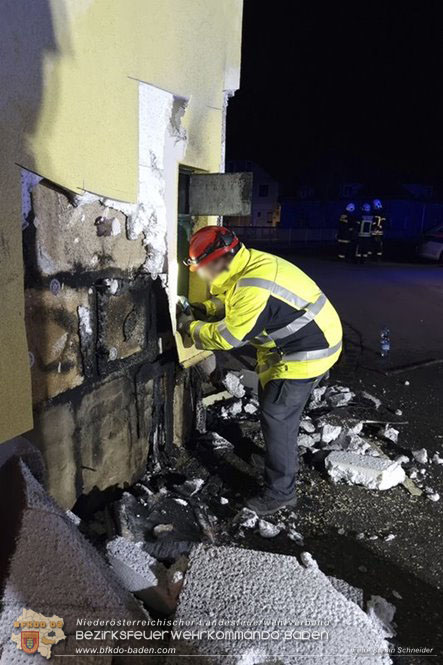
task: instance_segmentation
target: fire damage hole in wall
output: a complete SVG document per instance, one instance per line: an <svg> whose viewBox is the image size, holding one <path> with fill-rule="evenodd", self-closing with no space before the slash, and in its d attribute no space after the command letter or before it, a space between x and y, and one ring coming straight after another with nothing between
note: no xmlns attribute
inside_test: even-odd
<svg viewBox="0 0 443 665"><path fill-rule="evenodd" d="M42 179L31 190L32 209L27 212L24 245L26 322L33 385L34 429L26 434L42 452L48 472L47 489L62 506L70 509L81 496L85 505L110 501L107 494L120 493L144 474L150 450L150 466L158 466L173 458L174 444L183 444L192 429L195 400L190 394L189 370L181 370L178 364L167 295L163 282L147 272L145 264L148 248L144 246L142 237L130 239L127 233L127 218L121 210L116 210L92 196L77 204L70 193ZM184 418L192 424L184 426Z"/></svg>

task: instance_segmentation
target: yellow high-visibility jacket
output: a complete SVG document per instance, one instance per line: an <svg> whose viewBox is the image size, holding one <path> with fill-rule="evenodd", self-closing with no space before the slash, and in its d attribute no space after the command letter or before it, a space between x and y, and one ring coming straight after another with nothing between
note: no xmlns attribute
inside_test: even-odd
<svg viewBox="0 0 443 665"><path fill-rule="evenodd" d="M339 317L332 305L313 280L293 264L276 256L242 246L232 260L227 271L223 272L211 285L211 298L204 302L207 313L220 319L214 322L193 321L190 327L190 333L197 348L208 350L228 350L249 343L257 347L257 370L262 387L271 379L301 379L312 378L322 375L338 360L342 345L342 329Z"/></svg>

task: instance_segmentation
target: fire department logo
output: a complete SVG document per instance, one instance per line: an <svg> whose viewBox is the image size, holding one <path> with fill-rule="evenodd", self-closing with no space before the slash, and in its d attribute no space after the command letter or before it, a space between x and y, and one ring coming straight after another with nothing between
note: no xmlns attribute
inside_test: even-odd
<svg viewBox="0 0 443 665"><path fill-rule="evenodd" d="M25 652L29 654L35 653L37 651L39 644L39 632L35 631L21 631L21 649Z"/></svg>
<svg viewBox="0 0 443 665"><path fill-rule="evenodd" d="M39 653L47 659L51 658L52 652L52 647L62 640L67 639L62 629L64 624L63 619L57 616L48 617L28 609L23 609L22 613L14 623L14 629L21 632L12 632L11 639L16 645L17 649L21 650L27 654Z"/></svg>

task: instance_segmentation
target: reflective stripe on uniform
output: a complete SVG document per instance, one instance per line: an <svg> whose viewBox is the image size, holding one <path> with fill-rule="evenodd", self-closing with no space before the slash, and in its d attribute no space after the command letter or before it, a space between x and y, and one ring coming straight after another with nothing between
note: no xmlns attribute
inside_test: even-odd
<svg viewBox="0 0 443 665"><path fill-rule="evenodd" d="M341 243L348 243L351 241L348 239L338 239L338 242Z"/></svg>
<svg viewBox="0 0 443 665"><path fill-rule="evenodd" d="M217 330L221 337L229 344L234 347L238 347L247 343L246 341L240 340L230 333L228 329L224 320L217 324Z"/></svg>
<svg viewBox="0 0 443 665"><path fill-rule="evenodd" d="M224 314L225 308L225 303L219 298L211 295L210 300L214 305L215 307L215 314L218 315Z"/></svg>
<svg viewBox="0 0 443 665"><path fill-rule="evenodd" d="M281 358L282 361L297 361L314 360L319 359L326 358L338 352L342 347L342 341L333 346L325 349L314 350L305 352L299 352L288 354L284 354Z"/></svg>
<svg viewBox="0 0 443 665"><path fill-rule="evenodd" d="M297 318L286 326L278 330L268 333L268 336L273 340L278 340L283 339L293 334L311 322L319 313L326 303L328 298L322 293L317 300L306 307L305 313L301 316Z"/></svg>
<svg viewBox="0 0 443 665"><path fill-rule="evenodd" d="M200 321L195 327L193 331L193 335L194 343L197 349L202 349L204 348L201 341L200 337L199 332L201 328L204 324L205 323L204 321Z"/></svg>
<svg viewBox="0 0 443 665"><path fill-rule="evenodd" d="M310 303L294 293L270 280L259 278L243 278L238 281L238 287L256 287L263 288L270 291L274 295L283 298L300 309L306 308Z"/></svg>
<svg viewBox="0 0 443 665"><path fill-rule="evenodd" d="M342 346L342 340L339 343L329 348L304 352L300 352L289 354L283 354L274 353L268 357L266 362L257 366L257 371L261 373L282 362L298 362L313 360L320 360L331 356L341 350Z"/></svg>

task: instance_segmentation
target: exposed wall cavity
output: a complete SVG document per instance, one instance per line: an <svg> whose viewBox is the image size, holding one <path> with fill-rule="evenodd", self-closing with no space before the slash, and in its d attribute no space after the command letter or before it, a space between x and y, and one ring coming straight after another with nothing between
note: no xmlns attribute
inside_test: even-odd
<svg viewBox="0 0 443 665"><path fill-rule="evenodd" d="M149 449L157 466L171 445L181 443L189 434L194 413L189 412L190 395L183 390L184 385L199 389L178 366L171 316L176 304L169 301L165 284L176 284L176 263L167 260L167 241L176 242L178 163L183 159L186 146L186 134L180 123L188 100L140 82L140 127L138 200L134 203L114 201L89 192L76 196L52 183L25 172L22 176L23 202L27 337L31 357L35 429L27 435L40 447L48 469L48 489L63 506L71 507L80 495L133 482L145 471Z"/></svg>

